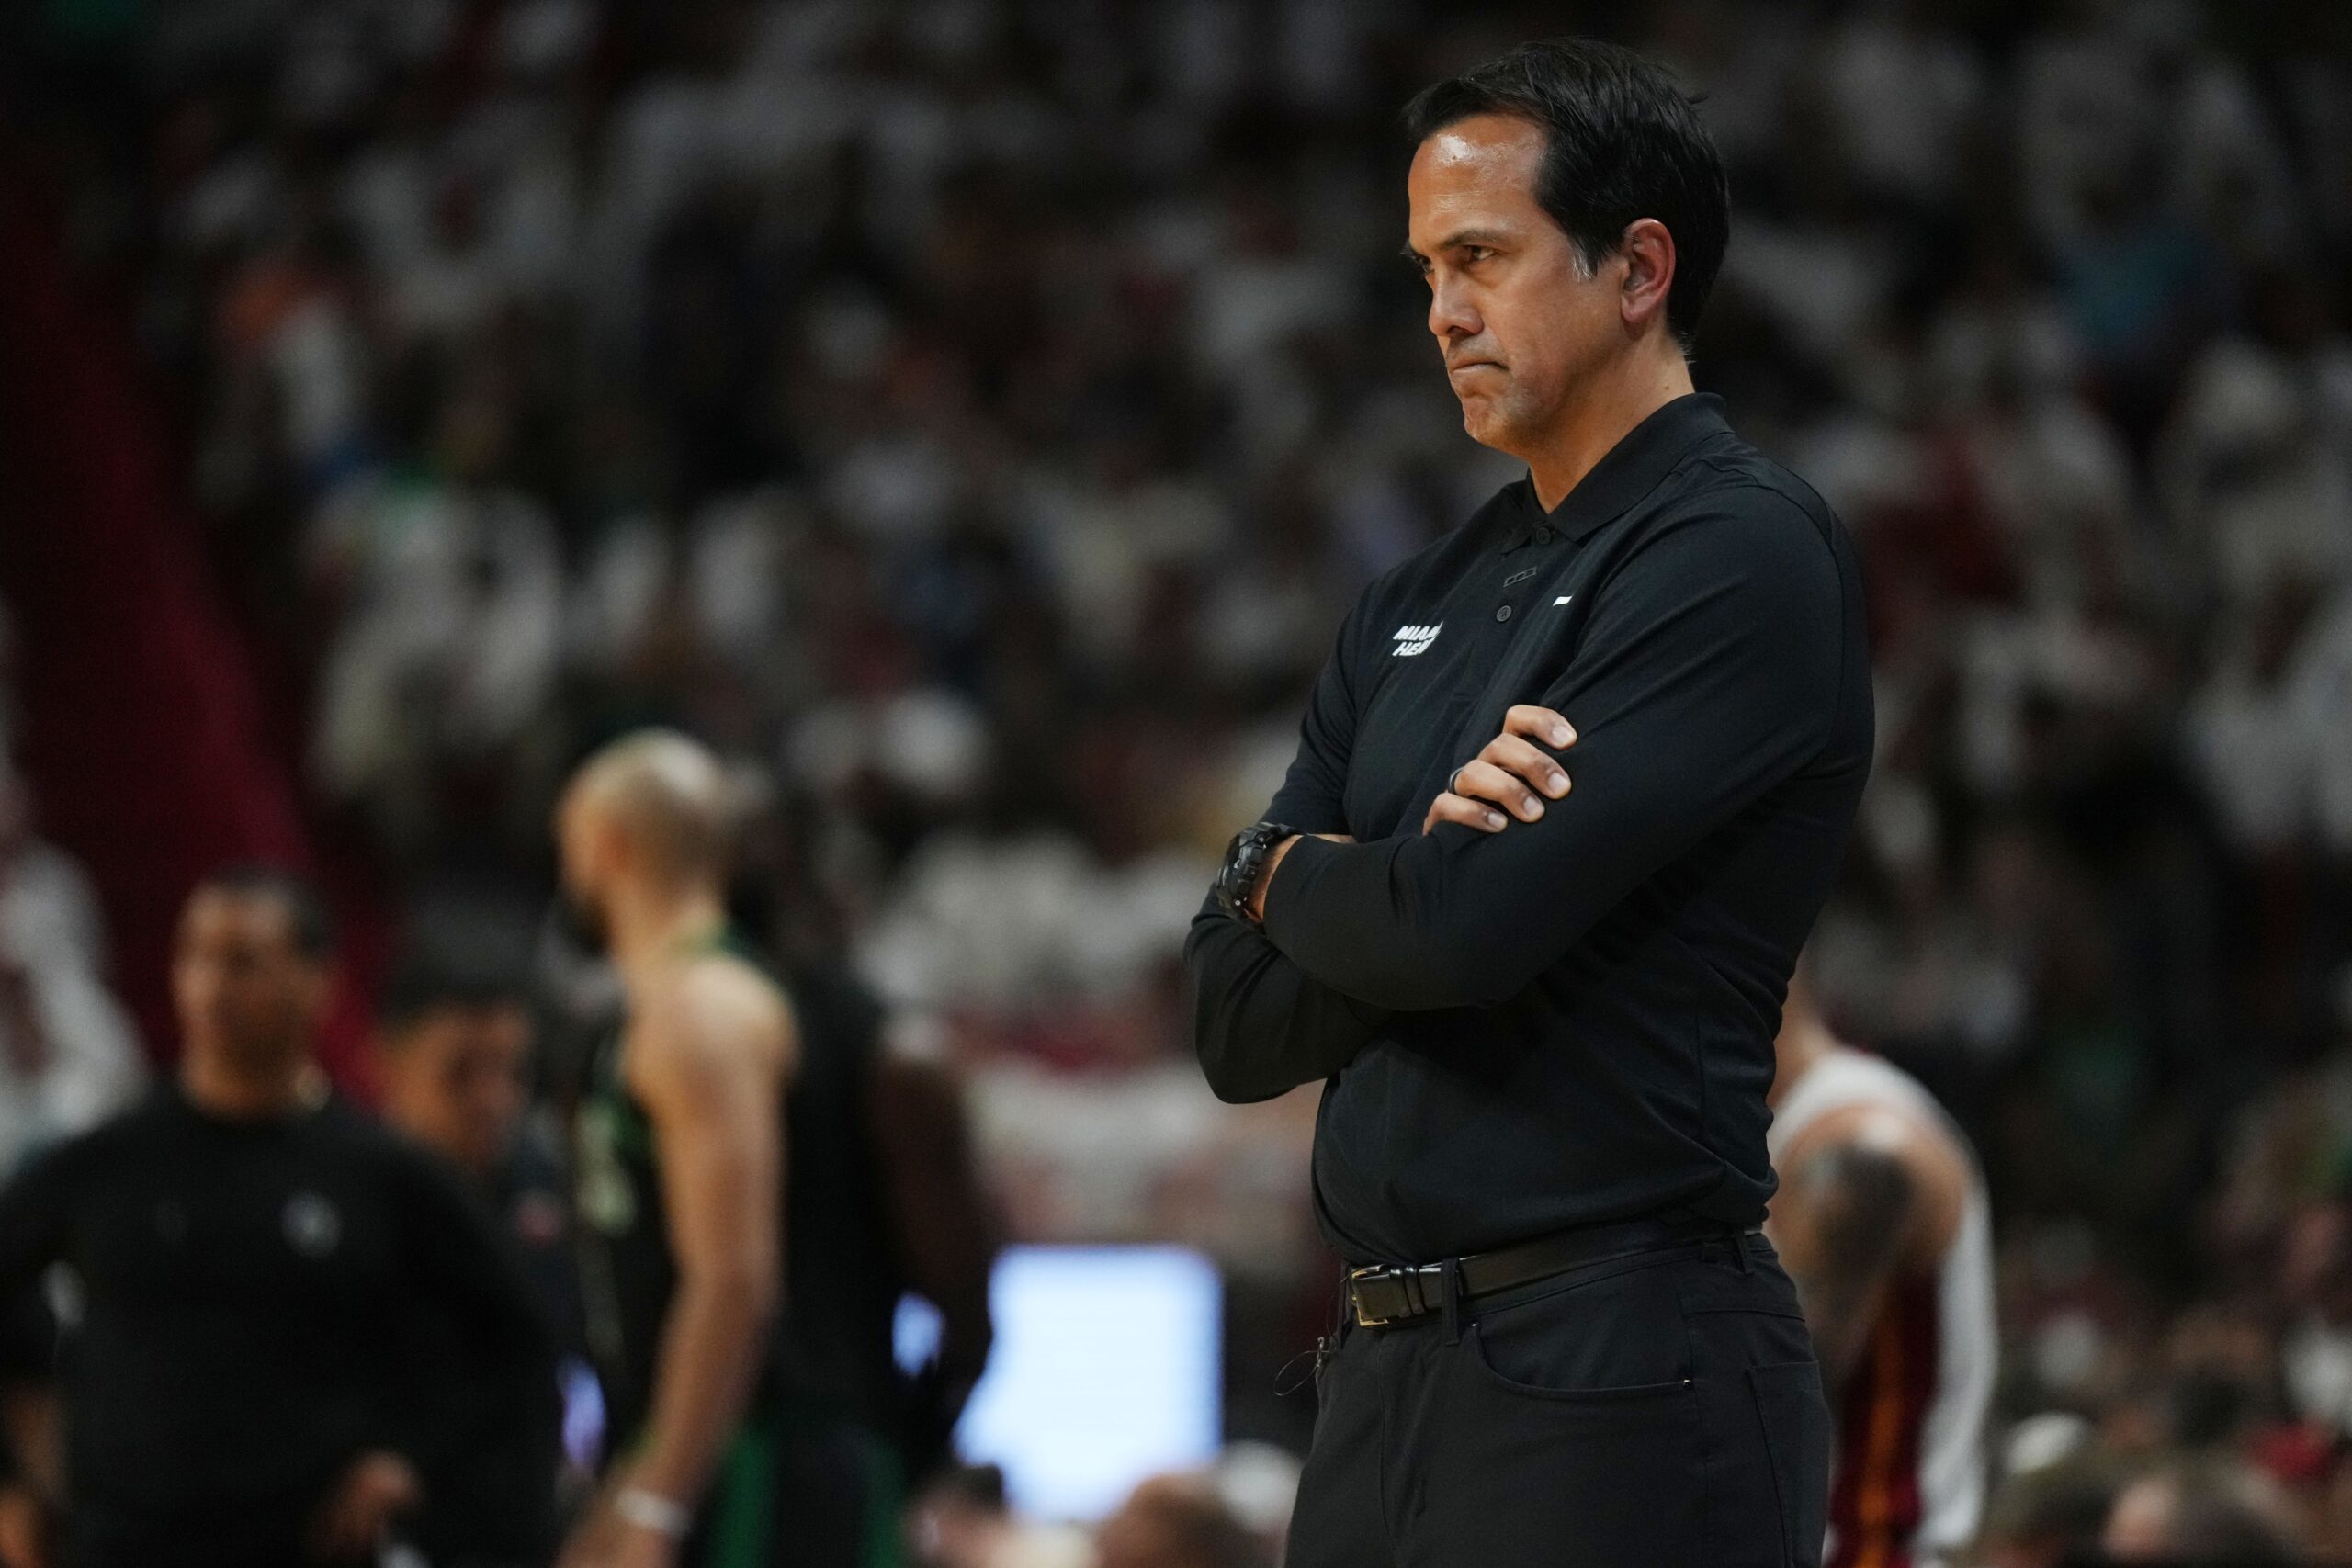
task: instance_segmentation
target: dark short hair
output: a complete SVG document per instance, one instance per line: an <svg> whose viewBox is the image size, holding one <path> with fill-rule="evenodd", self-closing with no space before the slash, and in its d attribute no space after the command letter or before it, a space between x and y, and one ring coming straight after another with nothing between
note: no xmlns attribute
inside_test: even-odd
<svg viewBox="0 0 2352 1568"><path fill-rule="evenodd" d="M1416 94L1403 110L1404 126L1415 144L1464 119L1489 113L1524 118L1543 128L1548 140L1534 194L1538 203L1570 239L1589 269L1617 250L1630 223L1646 217L1663 223L1676 243L1676 270L1667 306L1668 328L1687 353L1722 263L1729 237L1729 189L1720 153L1688 98L1663 67L1633 50L1594 39L1555 39L1523 45Z"/></svg>
<svg viewBox="0 0 2352 1568"><path fill-rule="evenodd" d="M413 942L396 961L379 998L375 1015L379 1027L388 1033L399 1033L440 1010L506 1007L528 1008L530 988L526 976L515 966L494 958L459 953L434 944Z"/></svg>
<svg viewBox="0 0 2352 1568"><path fill-rule="evenodd" d="M250 862L232 864L214 871L201 879L194 893L220 892L240 897L264 897L277 901L283 910L290 942L300 956L321 963L334 956L336 946L336 930L325 901L311 880L288 868L269 863Z"/></svg>

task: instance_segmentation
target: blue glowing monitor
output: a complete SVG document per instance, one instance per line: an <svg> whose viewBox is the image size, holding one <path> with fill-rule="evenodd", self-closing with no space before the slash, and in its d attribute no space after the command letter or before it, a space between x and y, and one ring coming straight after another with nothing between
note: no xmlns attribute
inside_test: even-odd
<svg viewBox="0 0 2352 1568"><path fill-rule="evenodd" d="M1203 1465L1215 1458L1221 1443L1222 1282L1214 1266L1197 1252L1172 1247L1023 1247L1006 1249L996 1265L989 1292L996 1333L989 1368L957 1428L956 1446L966 1461L1001 1465L1013 1509L1037 1520L1095 1520L1113 1511L1138 1482L1155 1474Z"/></svg>

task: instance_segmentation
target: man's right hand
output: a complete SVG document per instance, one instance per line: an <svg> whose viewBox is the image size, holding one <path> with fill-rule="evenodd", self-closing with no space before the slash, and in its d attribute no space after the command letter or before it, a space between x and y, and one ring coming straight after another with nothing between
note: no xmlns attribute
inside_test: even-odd
<svg viewBox="0 0 2352 1568"><path fill-rule="evenodd" d="M1544 798L1558 799L1569 792L1570 777L1544 745L1563 750L1574 744L1577 733L1564 717L1551 709L1521 704L1508 710L1503 731L1455 772L1447 791L1438 795L1428 809L1421 830L1426 834L1441 822L1454 822L1488 833L1502 831L1511 818L1532 823L1543 815Z"/></svg>

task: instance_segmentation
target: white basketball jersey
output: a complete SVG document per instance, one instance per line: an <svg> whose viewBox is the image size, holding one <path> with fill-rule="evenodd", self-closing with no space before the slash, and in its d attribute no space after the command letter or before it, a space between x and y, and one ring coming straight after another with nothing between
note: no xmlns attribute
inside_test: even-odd
<svg viewBox="0 0 2352 1568"><path fill-rule="evenodd" d="M1937 1568L1965 1547L1976 1531L1984 1491L1984 1424L1996 1371L1997 1348L1989 1214L1982 1175L1963 1137L1933 1097L1914 1078L1878 1056L1836 1045L1816 1060L1776 1106L1768 1145L1776 1167L1809 1125L1829 1111L1858 1105L1884 1106L1933 1123L1952 1137L1969 1165L1968 1189L1959 1226L1935 1270L1905 1275L1890 1292L1841 1399L1824 1568Z"/></svg>

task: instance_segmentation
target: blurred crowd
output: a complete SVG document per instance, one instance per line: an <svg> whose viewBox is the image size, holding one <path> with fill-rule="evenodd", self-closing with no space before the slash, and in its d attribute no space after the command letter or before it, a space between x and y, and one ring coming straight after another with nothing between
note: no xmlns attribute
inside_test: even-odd
<svg viewBox="0 0 2352 1568"><path fill-rule="evenodd" d="M0 1178L53 1142L88 1129L130 1101L148 1079L148 1064L134 1027L114 993L106 923L90 880L77 862L39 834L32 795L14 761L11 666L14 649L5 604L0 604Z"/></svg>
<svg viewBox="0 0 2352 1568"><path fill-rule="evenodd" d="M1747 435L1821 487L1858 536L1871 584L1880 754L1844 877L1811 950L1829 1016L1933 1085L1979 1145L1995 1190L2008 1352L1990 1562L2023 1568L2096 1537L2133 1476L2182 1518L2201 1497L2352 1560L2352 12L2335 0L1807 0L1442 8L1393 0L700 0L685 6L568 0L47 6L40 44L71 91L38 119L80 264L125 286L145 349L167 372L217 561L258 642L300 679L316 812L377 864L393 907L529 932L548 888L548 807L562 772L596 740L651 719L684 726L735 756L773 803L764 907L779 948L844 950L893 1006L908 1047L945 1053L967 1076L983 1156L1021 1237L1195 1241L1237 1280L1236 1352L1305 1344L1329 1281L1306 1207L1311 1095L1238 1111L1214 1105L1187 1057L1177 946L1227 833L1258 815L1289 758L1301 696L1357 590L1516 474L1464 438L1406 263L1396 105L1418 85L1521 38L1589 29L1657 51L1698 92L1733 173L1735 234L1693 365ZM28 984L77 1041L52 1093L0 1096L0 1156L117 1098L136 1071L87 894L0 782L0 1072L24 1072ZM1297 1416L1237 1389L1237 1425L1297 1442Z"/></svg>

